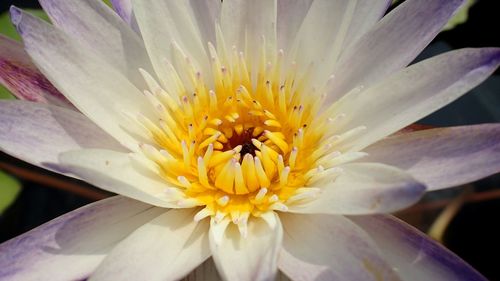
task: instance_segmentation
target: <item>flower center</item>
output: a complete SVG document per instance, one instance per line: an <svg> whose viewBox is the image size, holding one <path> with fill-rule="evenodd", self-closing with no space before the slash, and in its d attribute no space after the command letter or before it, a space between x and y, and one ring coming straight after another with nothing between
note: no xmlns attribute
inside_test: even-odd
<svg viewBox="0 0 500 281"><path fill-rule="evenodd" d="M321 102L320 98L310 98L313 89L307 87L308 73L298 75L293 63L287 71L283 71L283 51L277 52L270 61L263 51L258 67L253 65L255 71L250 71L249 62L243 53L234 52L232 56L225 55L220 58L213 46L209 45L212 62L211 77L205 77L193 66L188 58L174 66L170 65L171 77L158 84L146 71L141 71L151 91L144 92L154 106L157 120L140 115L139 122L155 143L141 145L144 155L155 164L157 171L170 186L165 192L165 197L181 207L202 207L194 219L199 220L209 216L217 221L230 220L244 228L250 215L259 216L271 211L284 211L292 204L313 199L320 189L309 187L323 174L336 172L330 168L335 165L330 159L336 152L328 145L323 145L329 123L327 119L317 117L317 108Z"/></svg>
<svg viewBox="0 0 500 281"><path fill-rule="evenodd" d="M229 138L227 143L224 145L223 150L230 150L240 145L241 145L241 148L240 155L246 156L244 155L249 154L255 157L256 155L255 150L258 148L253 144L252 139L254 138L253 134L254 128L248 128L244 130L238 135L239 134L234 134ZM261 137L262 133L255 137L257 138ZM240 164L241 162L242 158L241 160L240 158Z"/></svg>

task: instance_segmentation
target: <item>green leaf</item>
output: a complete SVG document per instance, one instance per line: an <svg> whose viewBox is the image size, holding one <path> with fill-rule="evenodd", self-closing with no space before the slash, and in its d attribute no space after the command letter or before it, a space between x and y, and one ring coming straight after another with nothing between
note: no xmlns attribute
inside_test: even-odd
<svg viewBox="0 0 500 281"><path fill-rule="evenodd" d="M109 0L103 0L105 4L106 4L111 7L112 7L111 1Z"/></svg>
<svg viewBox="0 0 500 281"><path fill-rule="evenodd" d="M8 90L3 86L0 83L0 100L3 99L15 99L15 97L11 94L9 90Z"/></svg>
<svg viewBox="0 0 500 281"><path fill-rule="evenodd" d="M7 12L0 15L0 33L15 40L21 40L20 36L11 22L9 13ZM50 21L47 15L43 10L39 9L25 9L23 10L46 21L50 22Z"/></svg>
<svg viewBox="0 0 500 281"><path fill-rule="evenodd" d="M464 23L468 20L468 17L469 9L475 4L476 0L470 0L465 4L464 4L462 8L454 15L446 25L443 30L444 31L449 30L454 28L458 25Z"/></svg>
<svg viewBox="0 0 500 281"><path fill-rule="evenodd" d="M0 172L0 215L13 203L19 194L21 190L21 185L19 181L1 171Z"/></svg>
<svg viewBox="0 0 500 281"><path fill-rule="evenodd" d="M468 13L470 8L475 4L477 0L468 0L449 21L445 26L442 31L445 31L450 30L454 28L458 25L464 23L468 20ZM402 0L392 0L392 5L393 5L401 1Z"/></svg>

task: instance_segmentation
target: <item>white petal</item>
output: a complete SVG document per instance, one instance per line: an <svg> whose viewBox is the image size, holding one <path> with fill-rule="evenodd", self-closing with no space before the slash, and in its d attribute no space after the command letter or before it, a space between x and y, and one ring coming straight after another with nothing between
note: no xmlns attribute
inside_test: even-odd
<svg viewBox="0 0 500 281"><path fill-rule="evenodd" d="M217 0L189 0L196 22L202 38L202 43L206 44L208 42L216 42L215 25L220 16L221 5L221 1Z"/></svg>
<svg viewBox="0 0 500 281"><path fill-rule="evenodd" d="M251 1L243 0L231 0L223 2L221 13L221 27L226 45L226 49L230 51L233 46L237 47L238 51L244 51L250 61L255 61L262 45L262 37L265 38L267 54L271 54L276 51L276 39L277 5L276 0L255 0ZM272 59L267 60L272 61Z"/></svg>
<svg viewBox="0 0 500 281"><path fill-rule="evenodd" d="M23 39L26 49L36 64L51 82L83 113L119 141L131 149L137 149L136 140L124 128L130 127L130 122L123 116L122 112L150 114L153 110L141 93L128 79L102 59L97 53L80 44L52 26L41 20L12 7L11 12L12 19Z"/></svg>
<svg viewBox="0 0 500 281"><path fill-rule="evenodd" d="M261 280L273 280L277 272L277 260L279 251L281 247L283 232L282 227L277 217L278 224L272 229L269 226L263 219L253 218L248 221L248 237L244 238L240 235L237 226L231 223L227 230L221 243L217 244L214 238L212 231L210 231L210 245L213 257L220 274L224 280L256 281ZM213 219L211 225L215 224Z"/></svg>
<svg viewBox="0 0 500 281"><path fill-rule="evenodd" d="M353 16L356 4L355 1L342 1L320 0L315 0L312 3L295 39L292 49L294 59L301 68L307 69L311 63L318 64L323 63L328 55L333 51L332 47L335 41L342 41L345 37L345 33L340 32L343 21L347 21L347 27ZM316 75L319 73L313 73Z"/></svg>
<svg viewBox="0 0 500 281"><path fill-rule="evenodd" d="M140 227L115 247L108 255L91 277L90 280L140 280L144 278L148 280L179 280L205 261L210 255L208 239L208 231L209 225L208 220L196 223L192 220L196 210L191 209L177 210L172 209Z"/></svg>
<svg viewBox="0 0 500 281"><path fill-rule="evenodd" d="M302 8L310 6L300 28L297 32L294 44L292 57L302 69L307 69L312 62L317 68L313 84L317 86L325 82L327 78L331 75L334 67L341 53L347 46L356 40L375 24L382 16L388 6L388 1L373 1L369 0L347 1L316 0L311 3L300 1ZM287 19L293 22L284 31L289 32L293 31L296 19ZM278 27L280 27L280 18L278 18ZM287 9L295 11L296 7ZM297 11L290 16L296 16ZM299 25L302 20L299 15ZM288 26L289 22L282 24ZM290 51L287 47L286 51Z"/></svg>
<svg viewBox="0 0 500 281"><path fill-rule="evenodd" d="M145 88L145 83L137 69L141 68L151 71L152 67L142 40L139 35L130 28L129 25L122 21L115 12L111 9L101 0L88 0L84 1L76 0L40 0L40 3L45 11L49 16L53 24L64 32L79 44L95 51L104 60L132 81L140 89Z"/></svg>
<svg viewBox="0 0 500 281"><path fill-rule="evenodd" d="M291 48L292 44L303 21L311 5L314 0L277 0L277 39L278 49L282 49L288 52Z"/></svg>
<svg viewBox="0 0 500 281"><path fill-rule="evenodd" d="M345 94L350 90L361 85L367 87L408 65L440 31L464 0L412 0L404 2L387 15L353 45L346 48L338 64L334 87L328 97L329 101L334 101Z"/></svg>
<svg viewBox="0 0 500 281"><path fill-rule="evenodd" d="M174 203L170 203L165 197L165 191L169 186L159 175L154 173L136 162L132 161L129 154L107 150L91 149L80 150L72 151L60 154L59 161L59 166L65 171L73 174L94 185L103 189L135 199L153 205L161 207L178 208Z"/></svg>
<svg viewBox="0 0 500 281"><path fill-rule="evenodd" d="M373 1L371 0L357 0L356 10L350 24L349 30L348 30L342 50L344 51L349 50L350 46L353 44L375 26L376 23L383 17L385 13L392 3L394 1L390 0Z"/></svg>
<svg viewBox="0 0 500 281"><path fill-rule="evenodd" d="M358 216L350 218L372 237L382 251L381 253L385 260L407 281L419 281L423 280L444 281L450 280L465 281L486 281L486 279L479 273L457 256L413 227L394 217L379 215L377 216Z"/></svg>
<svg viewBox="0 0 500 281"><path fill-rule="evenodd" d="M325 215L305 215L286 214L281 215L284 231L283 248L279 260L279 268L294 281L345 280L399 280L398 276L385 262L377 246L363 230L343 216Z"/></svg>
<svg viewBox="0 0 500 281"><path fill-rule="evenodd" d="M122 151L126 150L121 145L90 121L87 117L73 110L46 104L21 101L0 101L0 147L2 151L35 165L51 169L55 167L47 165L57 163L59 154L67 151L86 148L101 148Z"/></svg>
<svg viewBox="0 0 500 281"><path fill-rule="evenodd" d="M310 202L298 205L289 205L289 212L306 213L339 214L367 214L387 212L392 212L406 207L413 204L421 198L425 191L425 186L415 180L408 174L400 170L390 166L376 163L353 163L342 166L343 173L335 179L334 183L329 183L326 178L320 187L322 190L317 199Z"/></svg>
<svg viewBox="0 0 500 281"><path fill-rule="evenodd" d="M0 245L0 280L82 280L89 276L112 248L116 244L137 228L160 214L164 209L156 208L146 204L120 196L116 196L86 206L66 214L11 240Z"/></svg>
<svg viewBox="0 0 500 281"><path fill-rule="evenodd" d="M167 91L173 93L172 89L174 86L165 79L170 75L170 71L165 60L175 64L174 47L176 43L198 70L208 77L209 69L209 63L206 51L207 42L203 42L200 30L197 24L196 14L192 7L188 1L167 1L145 0L133 1L133 10L147 49L155 70L160 80ZM201 3L195 6L198 10Z"/></svg>
<svg viewBox="0 0 500 281"><path fill-rule="evenodd" d="M345 96L335 105L339 111L348 113L346 117L338 123L336 129L343 131L361 126L367 126L366 133L350 143L353 151L358 151L370 144L414 122L453 101L486 79L500 64L500 49L492 48L484 48L482 49L463 49L446 53L418 63L405 69L376 85L363 91L355 92Z"/></svg>
<svg viewBox="0 0 500 281"><path fill-rule="evenodd" d="M500 124L484 124L482 125L466 126L425 130L409 133L400 134L386 138L370 146L365 150L369 155L362 160L384 163L404 170L423 183L431 190L456 186L480 179L500 171Z"/></svg>

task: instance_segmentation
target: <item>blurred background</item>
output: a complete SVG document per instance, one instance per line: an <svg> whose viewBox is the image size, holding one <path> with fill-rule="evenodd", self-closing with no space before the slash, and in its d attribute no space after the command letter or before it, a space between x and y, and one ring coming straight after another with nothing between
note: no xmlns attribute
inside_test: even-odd
<svg viewBox="0 0 500 281"><path fill-rule="evenodd" d="M463 187L430 193L414 206L396 215L432 236L465 260L491 280L500 280L500 269L495 254L500 252L500 231L496 226L500 212L500 176L496 175ZM30 165L0 152L0 243L35 227L60 215L84 205L111 195L85 183L54 174ZM470 2L449 24L446 28L417 59L418 61L454 49L469 47L500 47L500 38L499 34L500 22L496 1L488 0L478 0ZM496 122L500 122L500 72L498 72L468 94L417 123L438 127ZM0 4L0 33L18 39L6 12L11 5L29 9L39 9L38 1L13 1L3 0ZM0 98L13 98L6 90L0 88ZM41 11L32 10L37 16L45 17Z"/></svg>

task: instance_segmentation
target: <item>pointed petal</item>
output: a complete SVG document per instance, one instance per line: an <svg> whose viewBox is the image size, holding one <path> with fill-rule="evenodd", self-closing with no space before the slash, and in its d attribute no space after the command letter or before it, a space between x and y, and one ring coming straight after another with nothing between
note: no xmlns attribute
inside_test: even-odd
<svg viewBox="0 0 500 281"><path fill-rule="evenodd" d="M277 43L278 49L284 49L287 53L290 49L298 31L313 1L314 0L277 0Z"/></svg>
<svg viewBox="0 0 500 281"><path fill-rule="evenodd" d="M365 150L369 155L362 161L379 162L397 167L404 170L426 185L429 190L433 190L461 185L500 172L500 124L485 124L483 125L466 126L425 130L402 134L386 138L370 146Z"/></svg>
<svg viewBox="0 0 500 281"><path fill-rule="evenodd" d="M189 1L171 1L141 0L139 1L133 1L133 10L150 58L160 81L167 92L174 93L175 85L166 81L166 77L169 77L171 71L166 63L168 62L175 65L175 44L179 47L189 59L197 71L201 71L205 75L209 76L209 63L206 51L206 42L202 41L201 31L208 27L200 28L199 24L205 24L202 19L199 23L195 14L200 11L194 9L203 3L198 3L195 7L191 6Z"/></svg>
<svg viewBox="0 0 500 281"><path fill-rule="evenodd" d="M85 148L102 148L122 151L126 150L122 146L83 115L73 110L45 104L22 101L0 101L0 149L5 152L30 163L44 168L53 169L48 164L58 163L58 156L61 152Z"/></svg>
<svg viewBox="0 0 500 281"><path fill-rule="evenodd" d="M147 280L179 280L205 261L210 255L208 239L208 220L197 223L192 220L196 210L190 209L182 210L170 210L140 227L115 247L92 275L90 279L95 281L102 280L140 280L147 276Z"/></svg>
<svg viewBox="0 0 500 281"><path fill-rule="evenodd" d="M0 83L4 86L19 99L43 103L48 103L69 108L74 108L68 100L56 89L52 85L37 68L33 63L28 55L24 50L22 44L0 34Z"/></svg>
<svg viewBox="0 0 500 281"><path fill-rule="evenodd" d="M129 24L132 22L132 0L111 0L112 5L117 14L126 22Z"/></svg>
<svg viewBox="0 0 500 281"><path fill-rule="evenodd" d="M387 15L353 45L346 49L339 61L336 73L335 85L328 97L328 101L334 101L342 96L355 87L362 85L367 87L408 65L430 42L441 30L453 14L465 0L424 0L418 1L410 0L403 3Z"/></svg>
<svg viewBox="0 0 500 281"><path fill-rule="evenodd" d="M354 41L364 34L381 18L388 7L389 1L385 0L381 1L360 0L354 1L342 1L316 0L311 3L307 1L299 1L301 5L296 8L288 8L293 12L291 15L285 16L285 20L289 20L293 23L283 22L284 28L280 25L280 17L278 21L279 32L296 32L294 45L292 51L292 58L300 68L307 69L312 62L317 69L314 75L312 85L320 85L325 82L332 73L335 65L342 51ZM294 30L296 19L288 19L287 17L299 15L298 24L302 21L299 30ZM300 16L302 12L294 11L299 8L308 8L307 13L303 19ZM290 5L281 4L280 8L289 6L294 3L287 3ZM286 52L291 49L287 45ZM281 39L282 34L278 34L279 38Z"/></svg>
<svg viewBox="0 0 500 281"><path fill-rule="evenodd" d="M275 216L276 223L272 228L262 219L250 219L248 223L248 237L244 238L239 234L237 226L231 223L227 229L222 240L218 243L213 231L215 222L212 220L210 232L210 245L213 257L220 274L224 280L237 280L246 281L273 280L277 273L277 264L278 254L281 247L283 232L281 224L276 214L272 214Z"/></svg>
<svg viewBox="0 0 500 281"><path fill-rule="evenodd" d="M155 206L173 208L179 207L165 199L165 190L169 187L165 181L157 174L143 166L137 161L132 161L130 154L107 150L93 149L83 149L62 153L59 157L59 165L62 170L71 173L92 184L105 190L126 196Z"/></svg>
<svg viewBox="0 0 500 281"><path fill-rule="evenodd" d="M374 27L382 18L393 1L391 0L372 1L370 0L357 0L356 10L354 11L354 15L351 21L346 37L345 41L343 45L343 50L349 50L352 45L359 39Z"/></svg>
<svg viewBox="0 0 500 281"><path fill-rule="evenodd" d="M215 25L220 17L220 13L222 2L218 0L189 0L192 9L202 38L202 42L205 44L209 42L216 43Z"/></svg>
<svg viewBox="0 0 500 281"><path fill-rule="evenodd" d="M71 38L47 23L12 6L11 11L12 19L23 39L27 51L42 72L77 108L107 132L129 148L133 150L137 149L137 141L125 128L130 128L130 121L124 116L123 112L134 113L141 112L145 114L152 114L151 106L136 87L121 73L112 67L95 52Z"/></svg>
<svg viewBox="0 0 500 281"><path fill-rule="evenodd" d="M413 123L456 99L486 79L500 64L500 48L483 48L481 49L463 49L450 52L425 60L409 67L378 84L363 91L353 92L345 96L335 105L338 110L350 114L335 127L342 131L360 126L367 126L366 132L351 143L351 150L358 151L370 144Z"/></svg>
<svg viewBox="0 0 500 281"><path fill-rule="evenodd" d="M0 245L0 279L5 280L78 280L85 279L97 266L104 258L115 244L121 240L138 227L165 211L134 200L119 196L93 203L64 215L26 233Z"/></svg>
<svg viewBox="0 0 500 281"><path fill-rule="evenodd" d="M142 68L152 73L152 67L143 42L138 34L131 29L129 25L122 21L113 10L109 7L101 0L89 0L85 1L75 0L40 0L40 4L48 15L55 26L63 31L78 44L93 50L104 60L134 83L138 88L143 89L146 85L138 69Z"/></svg>
<svg viewBox="0 0 500 281"><path fill-rule="evenodd" d="M251 60L256 60L262 45L262 37L265 38L267 54L271 54L276 51L277 0L255 0L253 1L239 0L224 1L222 5L220 23L226 45L226 49L230 51L233 46L236 46L238 51L242 51L246 53L247 58ZM266 58L270 61L273 59Z"/></svg>
<svg viewBox="0 0 500 281"><path fill-rule="evenodd" d="M385 259L405 280L412 281L430 280L441 281L449 280L466 281L487 281L484 277L457 256L451 252L411 226L392 216L378 215L376 216L357 216L349 218L369 234L383 251L381 253Z"/></svg>
<svg viewBox="0 0 500 281"><path fill-rule="evenodd" d="M315 200L302 204L289 206L289 211L299 213L343 214L358 214L389 213L409 206L418 201L425 192L425 186L415 180L408 174L396 168L389 166L376 163L353 163L342 166L343 173L335 179L334 183L329 183L327 178L321 186L322 191Z"/></svg>
<svg viewBox="0 0 500 281"><path fill-rule="evenodd" d="M340 280L399 280L398 276L384 260L377 246L367 233L344 216L332 215L305 215L286 214L281 215L284 231L283 249L280 255L279 268L293 280L299 281Z"/></svg>

